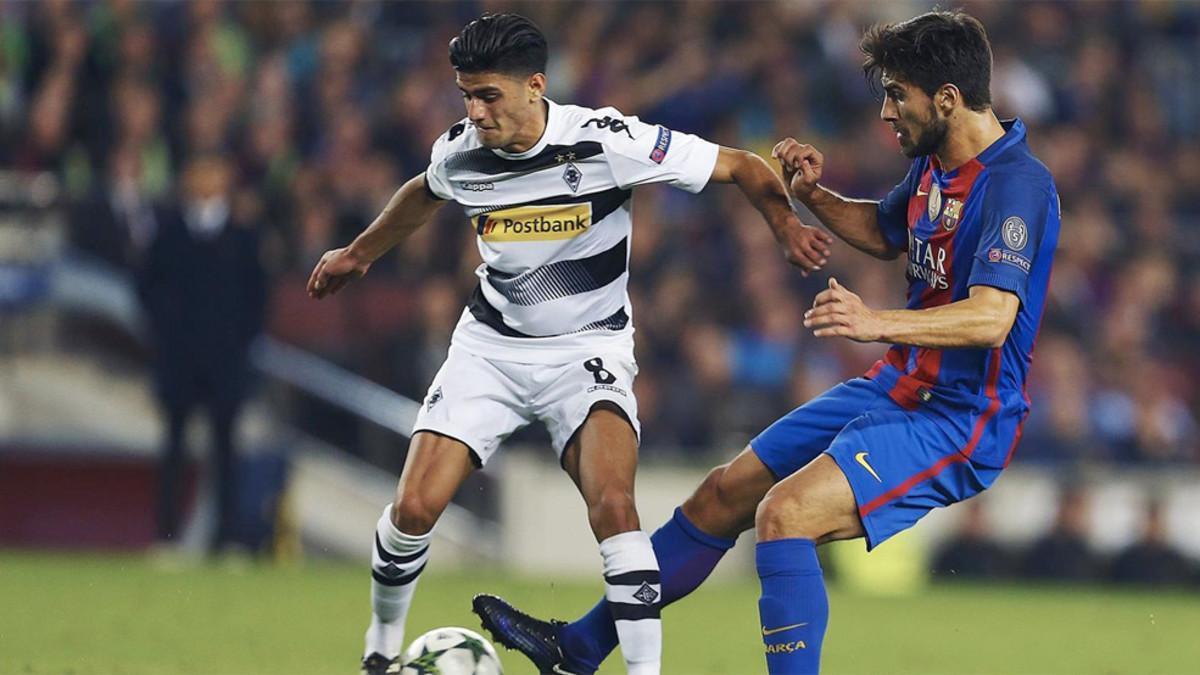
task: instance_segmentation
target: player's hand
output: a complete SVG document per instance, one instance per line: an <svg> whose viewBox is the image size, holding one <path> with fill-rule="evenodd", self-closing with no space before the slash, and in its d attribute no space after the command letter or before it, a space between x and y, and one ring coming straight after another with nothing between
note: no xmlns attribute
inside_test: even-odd
<svg viewBox="0 0 1200 675"><path fill-rule="evenodd" d="M865 305L860 297L839 284L832 276L829 281L829 287L815 296L813 308L804 313L804 326L813 329L815 337L828 337L837 336L846 337L859 342L872 342L880 339L882 333L880 320L877 313Z"/></svg>
<svg viewBox="0 0 1200 675"><path fill-rule="evenodd" d="M833 242L832 235L819 228L804 225L796 218L794 223L782 231L781 236L785 257L789 263L801 269L801 275L807 277L810 273L818 271L826 264L831 252L830 246Z"/></svg>
<svg viewBox="0 0 1200 675"><path fill-rule="evenodd" d="M772 151L772 157L779 161L784 173L785 182L793 197L803 202L815 191L823 170L823 155L813 146L800 143L793 138L789 137L776 144Z"/></svg>
<svg viewBox="0 0 1200 675"><path fill-rule="evenodd" d="M370 262L363 260L351 252L350 247L328 250L318 262L311 275L307 285L307 291L310 297L317 299L336 293L349 282L365 275L370 266Z"/></svg>

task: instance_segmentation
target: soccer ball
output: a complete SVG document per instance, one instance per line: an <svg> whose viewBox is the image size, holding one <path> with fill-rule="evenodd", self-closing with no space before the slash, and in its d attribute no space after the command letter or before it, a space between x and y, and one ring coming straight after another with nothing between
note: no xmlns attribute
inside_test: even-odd
<svg viewBox="0 0 1200 675"><path fill-rule="evenodd" d="M401 675L502 675L502 670L499 659L492 645L484 638L475 632L459 627L445 627L432 630L415 639L404 653L402 660Z"/></svg>

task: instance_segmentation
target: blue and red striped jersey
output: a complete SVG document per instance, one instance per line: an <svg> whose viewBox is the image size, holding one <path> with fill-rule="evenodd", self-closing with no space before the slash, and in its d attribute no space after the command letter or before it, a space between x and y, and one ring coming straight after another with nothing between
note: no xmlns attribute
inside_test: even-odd
<svg viewBox="0 0 1200 675"><path fill-rule="evenodd" d="M998 431L1016 433L1029 407L1025 384L1044 307L1060 225L1059 198L1050 172L1027 148L1025 125L1019 120L1002 122L1006 133L976 157L952 171L942 171L935 156L916 158L903 182L896 186L878 206L878 224L888 243L907 253L907 308L916 310L944 305L968 298L970 286L987 285L1015 294L1021 302L1013 327L1002 347L991 349L939 349L894 345L867 375L888 387L895 402L910 408L938 399L997 415Z"/></svg>

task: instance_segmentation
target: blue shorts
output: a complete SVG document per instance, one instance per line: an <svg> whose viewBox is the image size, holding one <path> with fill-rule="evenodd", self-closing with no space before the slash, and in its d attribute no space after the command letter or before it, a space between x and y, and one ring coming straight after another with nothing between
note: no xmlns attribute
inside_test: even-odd
<svg viewBox="0 0 1200 675"><path fill-rule="evenodd" d="M984 457L995 454L980 444L1013 443L983 431L992 417L985 412L931 403L909 411L892 400L883 386L870 379L860 378L844 382L782 417L751 441L751 448L780 481L825 452L835 460L851 485L865 531L868 550L911 526L932 509L965 500L989 488L1003 469L977 463L970 458L977 449Z"/></svg>

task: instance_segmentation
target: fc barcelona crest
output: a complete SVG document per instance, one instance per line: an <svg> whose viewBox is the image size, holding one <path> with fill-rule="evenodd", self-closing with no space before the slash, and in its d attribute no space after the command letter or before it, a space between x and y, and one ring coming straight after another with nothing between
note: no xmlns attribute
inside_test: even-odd
<svg viewBox="0 0 1200 675"><path fill-rule="evenodd" d="M936 220L941 210L942 204L942 197L940 189L936 182L932 182L928 196L927 211L929 220L932 224Z"/></svg>
<svg viewBox="0 0 1200 675"><path fill-rule="evenodd" d="M945 230L952 231L957 227L963 207L963 202L957 199L952 198L947 200L942 215L942 224Z"/></svg>

